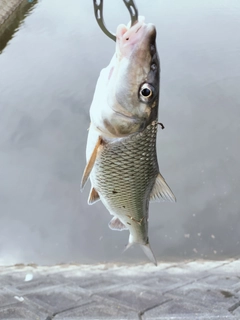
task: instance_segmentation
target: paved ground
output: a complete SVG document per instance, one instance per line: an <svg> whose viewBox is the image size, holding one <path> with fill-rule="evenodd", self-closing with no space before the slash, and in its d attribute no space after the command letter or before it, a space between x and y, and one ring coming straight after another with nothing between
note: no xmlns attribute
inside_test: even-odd
<svg viewBox="0 0 240 320"><path fill-rule="evenodd" d="M8 18L16 9L23 1L24 0L0 0L0 25L4 23Z"/></svg>
<svg viewBox="0 0 240 320"><path fill-rule="evenodd" d="M100 265L96 266L78 265L63 265L48 267L18 265L11 267L0 267L0 320L11 319L71 320L78 319L127 319L136 320L159 319L189 320L199 319L203 320L212 319L240 319L240 260L218 262L194 261L178 263L163 263L156 267L149 264L137 266L128 266Z"/></svg>

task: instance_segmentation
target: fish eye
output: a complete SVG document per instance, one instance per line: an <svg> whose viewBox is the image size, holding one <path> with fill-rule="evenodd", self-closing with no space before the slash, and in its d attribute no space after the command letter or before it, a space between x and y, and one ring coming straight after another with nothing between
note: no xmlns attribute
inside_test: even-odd
<svg viewBox="0 0 240 320"><path fill-rule="evenodd" d="M148 102L151 97L152 97L153 93L153 88L150 84L146 83L144 83L140 88L140 99L144 102Z"/></svg>
<svg viewBox="0 0 240 320"><path fill-rule="evenodd" d="M145 89L142 89L141 94L145 97L149 97L151 94L151 90L147 88L143 88Z"/></svg>

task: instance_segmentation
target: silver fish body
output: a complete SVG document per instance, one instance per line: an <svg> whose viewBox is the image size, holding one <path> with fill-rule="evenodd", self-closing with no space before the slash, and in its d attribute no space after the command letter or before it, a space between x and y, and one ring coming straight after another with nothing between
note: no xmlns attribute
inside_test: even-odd
<svg viewBox="0 0 240 320"><path fill-rule="evenodd" d="M117 32L117 45L116 54L113 58L108 68L104 69L99 78L90 112L91 122L88 138L87 149L87 162L82 181L82 188L90 175L92 187L89 196L88 203L93 204L100 199L113 217L109 224L110 228L114 230L129 230L130 234L128 247L134 243L138 243L152 262L156 265L156 260L149 244L148 233L148 223L149 201L162 200L176 201L174 195L159 172L156 150L156 142L158 122L159 76L160 69L155 42L156 32L153 26L141 21L133 27L129 29L122 25ZM130 37L132 42L128 43Z"/></svg>
<svg viewBox="0 0 240 320"><path fill-rule="evenodd" d="M112 143L107 143L105 147L100 151L91 174L91 181L95 189L99 191L100 198L109 212L118 217L121 222L126 226L135 242L145 245L148 241L148 208L150 195L159 171L156 154L156 144L155 144L157 129L157 122L155 121L142 132L133 134L126 138L121 139Z"/></svg>

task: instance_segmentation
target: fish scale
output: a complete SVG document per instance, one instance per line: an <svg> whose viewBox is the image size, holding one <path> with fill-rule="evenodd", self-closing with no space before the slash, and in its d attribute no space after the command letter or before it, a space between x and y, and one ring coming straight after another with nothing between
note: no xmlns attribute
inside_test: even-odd
<svg viewBox="0 0 240 320"><path fill-rule="evenodd" d="M91 176L92 183L99 194L101 199L108 199L106 206L111 213L125 220L128 215L137 221L139 221L144 217L146 208L148 205L149 197L159 171L157 162L156 149L157 121L153 121L144 131L121 139L117 142L109 143L100 151L95 163Z"/></svg>

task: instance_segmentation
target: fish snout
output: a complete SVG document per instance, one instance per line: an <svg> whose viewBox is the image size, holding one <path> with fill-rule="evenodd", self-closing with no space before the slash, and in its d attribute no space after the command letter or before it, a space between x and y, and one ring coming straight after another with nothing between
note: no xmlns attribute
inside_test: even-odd
<svg viewBox="0 0 240 320"><path fill-rule="evenodd" d="M150 44L155 44L156 36L156 29L154 25L150 23L146 24L143 17L139 17L139 21L134 24L133 26L129 28L122 24L118 26L116 35L117 43L117 52L122 56L128 57L134 51L134 47L140 45L149 47Z"/></svg>

